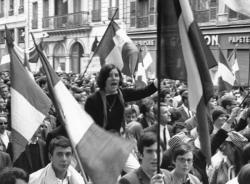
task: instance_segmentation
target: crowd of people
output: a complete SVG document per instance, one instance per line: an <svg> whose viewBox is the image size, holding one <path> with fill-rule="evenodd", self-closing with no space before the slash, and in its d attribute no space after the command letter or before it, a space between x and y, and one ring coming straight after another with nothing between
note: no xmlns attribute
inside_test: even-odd
<svg viewBox="0 0 250 184"><path fill-rule="evenodd" d="M128 140L133 144L133 149L126 162L117 181L120 184L155 184L159 183L172 184L244 184L249 182L250 175L250 96L247 89L241 87L234 88L229 91L216 91L208 105L208 120L212 155L211 163L207 163L200 146L198 124L196 114L189 109L188 91L187 84L183 82L166 79L161 80L160 92L157 91L158 80L149 80L145 87L137 88L132 78L124 76L116 66L110 64L102 67L99 73L86 76L75 74L58 73L64 83L81 106L94 120L96 124L111 133ZM75 159L67 133L59 119L53 105L49 113L37 130L18 159L13 162L13 152L11 144L11 130L10 77L8 72L1 72L0 77L0 183L7 184L14 184L20 182L34 184L48 184L52 183L73 184L80 184L86 182ZM37 83L49 97L45 74L40 73L34 76ZM160 172L157 172L157 125L160 125Z"/></svg>

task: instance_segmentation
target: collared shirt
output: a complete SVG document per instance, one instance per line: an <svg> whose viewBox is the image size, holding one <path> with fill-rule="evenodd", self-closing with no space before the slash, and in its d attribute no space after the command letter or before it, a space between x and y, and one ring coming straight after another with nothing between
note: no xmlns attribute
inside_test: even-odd
<svg viewBox="0 0 250 184"><path fill-rule="evenodd" d="M0 140L1 138L3 145L4 143L5 148L7 148L9 143L9 137L6 130L5 130L3 134L0 134Z"/></svg>
<svg viewBox="0 0 250 184"><path fill-rule="evenodd" d="M193 116L191 111L183 104L182 105L182 106L184 110L187 114L190 119L192 116Z"/></svg>
<svg viewBox="0 0 250 184"><path fill-rule="evenodd" d="M160 124L160 136L163 142L164 138L163 131L165 126L166 130L165 133L166 139L166 149L170 148L169 147L168 142L170 140L170 136L169 131L167 125L163 126L165 125Z"/></svg>
<svg viewBox="0 0 250 184"><path fill-rule="evenodd" d="M49 171L47 177L49 177L50 181L56 181L57 184L69 184L69 177L71 176L70 172L67 171L66 177L64 179L60 179L56 177L54 170L51 164L51 168L50 166Z"/></svg>

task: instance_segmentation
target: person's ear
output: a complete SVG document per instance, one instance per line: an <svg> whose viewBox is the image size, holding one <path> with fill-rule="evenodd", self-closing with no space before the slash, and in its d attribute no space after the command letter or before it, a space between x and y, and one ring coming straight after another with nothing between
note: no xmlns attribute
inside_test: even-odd
<svg viewBox="0 0 250 184"><path fill-rule="evenodd" d="M49 159L51 162L52 156L49 152Z"/></svg>

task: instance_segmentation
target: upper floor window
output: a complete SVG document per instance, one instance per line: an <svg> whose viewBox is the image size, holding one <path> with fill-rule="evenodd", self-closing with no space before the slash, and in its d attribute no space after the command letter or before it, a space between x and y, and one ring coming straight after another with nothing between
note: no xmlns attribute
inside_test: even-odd
<svg viewBox="0 0 250 184"><path fill-rule="evenodd" d="M141 28L145 28L149 26L157 24L156 23L156 0L137 0L139 1L130 2L130 26L133 27Z"/></svg>
<svg viewBox="0 0 250 184"><path fill-rule="evenodd" d="M119 17L119 0L109 0L108 16L108 19L110 19L114 16L114 19L118 19ZM116 14L114 13L116 12ZM113 15L115 14L115 16Z"/></svg>
<svg viewBox="0 0 250 184"><path fill-rule="evenodd" d="M93 0L93 4L92 17L92 21L101 21L101 0Z"/></svg>
<svg viewBox="0 0 250 184"><path fill-rule="evenodd" d="M2 30L0 32L0 44L4 44L5 42L5 32L6 31Z"/></svg>
<svg viewBox="0 0 250 184"><path fill-rule="evenodd" d="M24 43L25 37L25 29L23 26L22 28L18 28L18 43Z"/></svg>
<svg viewBox="0 0 250 184"><path fill-rule="evenodd" d="M9 0L9 16L15 15L14 14L14 0Z"/></svg>
<svg viewBox="0 0 250 184"><path fill-rule="evenodd" d="M5 6L4 0L0 0L0 17L4 17L4 9L5 11L4 4Z"/></svg>
<svg viewBox="0 0 250 184"><path fill-rule="evenodd" d="M18 11L19 14L24 13L24 0L20 0L19 2L19 6Z"/></svg>

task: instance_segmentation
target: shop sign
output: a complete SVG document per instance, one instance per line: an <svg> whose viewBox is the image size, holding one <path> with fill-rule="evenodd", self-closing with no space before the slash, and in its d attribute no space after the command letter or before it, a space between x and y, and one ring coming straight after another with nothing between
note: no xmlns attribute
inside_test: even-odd
<svg viewBox="0 0 250 184"><path fill-rule="evenodd" d="M156 44L156 40L150 39L152 40L137 40L133 42L137 45L153 46L157 45Z"/></svg>
<svg viewBox="0 0 250 184"><path fill-rule="evenodd" d="M243 43L241 44L247 43L245 44L250 43L250 36L243 35L241 36L229 36L228 38L228 42L231 43L235 44L238 43Z"/></svg>
<svg viewBox="0 0 250 184"><path fill-rule="evenodd" d="M207 45L216 46L214 45L219 45L218 39L218 35L204 35L204 39L206 40L207 44Z"/></svg>

